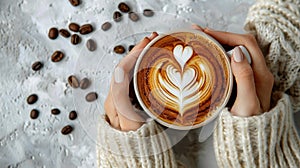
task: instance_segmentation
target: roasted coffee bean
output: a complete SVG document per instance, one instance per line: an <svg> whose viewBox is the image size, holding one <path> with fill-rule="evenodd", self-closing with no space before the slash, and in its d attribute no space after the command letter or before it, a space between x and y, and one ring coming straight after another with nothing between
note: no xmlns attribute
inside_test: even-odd
<svg viewBox="0 0 300 168"><path fill-rule="evenodd" d="M69 83L71 87L76 88L80 87L79 86L79 83L77 78L73 75L72 75L68 77L68 83Z"/></svg>
<svg viewBox="0 0 300 168"><path fill-rule="evenodd" d="M122 14L120 12L116 11L113 13L113 20L116 22L118 22L122 20Z"/></svg>
<svg viewBox="0 0 300 168"><path fill-rule="evenodd" d="M130 8L126 3L122 2L120 4L119 2L118 8L121 12L128 13L130 10Z"/></svg>
<svg viewBox="0 0 300 168"><path fill-rule="evenodd" d="M43 63L39 61L35 62L32 64L32 70L36 71L40 70L43 66Z"/></svg>
<svg viewBox="0 0 300 168"><path fill-rule="evenodd" d="M32 95L28 96L27 101L28 104L34 104L36 101L37 103L38 97L36 94L30 94Z"/></svg>
<svg viewBox="0 0 300 168"><path fill-rule="evenodd" d="M98 97L97 93L95 92L91 92L87 94L86 97L86 101L90 102L95 101Z"/></svg>
<svg viewBox="0 0 300 168"><path fill-rule="evenodd" d="M76 23L70 23L69 25L69 29L74 32L79 32L80 26Z"/></svg>
<svg viewBox="0 0 300 168"><path fill-rule="evenodd" d="M60 114L60 110L56 108L51 110L51 114L56 115Z"/></svg>
<svg viewBox="0 0 300 168"><path fill-rule="evenodd" d="M81 39L79 35L75 34L74 33L71 37L71 43L75 45L79 44L81 41Z"/></svg>
<svg viewBox="0 0 300 168"><path fill-rule="evenodd" d="M87 34L91 33L93 30L93 26L90 24L84 24L86 25L82 25L79 30L80 34L84 35Z"/></svg>
<svg viewBox="0 0 300 168"><path fill-rule="evenodd" d="M52 54L51 58L52 62L57 62L61 61L64 57L64 53L63 53L60 51L56 51Z"/></svg>
<svg viewBox="0 0 300 168"><path fill-rule="evenodd" d="M131 51L134 47L136 45L131 45L128 47L128 51Z"/></svg>
<svg viewBox="0 0 300 168"><path fill-rule="evenodd" d="M50 28L48 33L48 37L51 39L56 39L58 36L58 29L53 27L54 28Z"/></svg>
<svg viewBox="0 0 300 168"><path fill-rule="evenodd" d="M64 29L60 29L59 31L60 35L66 38L69 38L71 34L70 34L68 30Z"/></svg>
<svg viewBox="0 0 300 168"><path fill-rule="evenodd" d="M129 14L129 18L133 21L135 22L139 20L139 18L138 14L134 12L130 12Z"/></svg>
<svg viewBox="0 0 300 168"><path fill-rule="evenodd" d="M72 4L70 5L76 6L80 5L80 0L70 0L68 1Z"/></svg>
<svg viewBox="0 0 300 168"><path fill-rule="evenodd" d="M102 24L101 29L104 31L106 31L110 29L112 25L111 24L110 22L106 22Z"/></svg>
<svg viewBox="0 0 300 168"><path fill-rule="evenodd" d="M71 120L75 120L77 118L77 114L76 111L71 111L69 114L69 119Z"/></svg>
<svg viewBox="0 0 300 168"><path fill-rule="evenodd" d="M95 51L97 47L96 42L94 40L90 39L86 42L86 46L89 51Z"/></svg>
<svg viewBox="0 0 300 168"><path fill-rule="evenodd" d="M62 128L61 133L64 135L70 134L73 130L73 127L70 125L66 125L66 126Z"/></svg>
<svg viewBox="0 0 300 168"><path fill-rule="evenodd" d="M90 83L89 79L85 78L81 80L80 83L80 87L81 89L85 89L89 87Z"/></svg>
<svg viewBox="0 0 300 168"><path fill-rule="evenodd" d="M152 17L154 15L154 11L150 9L146 9L143 11L143 15L147 17Z"/></svg>
<svg viewBox="0 0 300 168"><path fill-rule="evenodd" d="M114 48L114 52L118 54L123 54L125 52L125 48L121 45L116 46Z"/></svg>
<svg viewBox="0 0 300 168"><path fill-rule="evenodd" d="M32 111L31 109L30 115L31 119L37 119L39 115L39 111L35 109L33 109Z"/></svg>

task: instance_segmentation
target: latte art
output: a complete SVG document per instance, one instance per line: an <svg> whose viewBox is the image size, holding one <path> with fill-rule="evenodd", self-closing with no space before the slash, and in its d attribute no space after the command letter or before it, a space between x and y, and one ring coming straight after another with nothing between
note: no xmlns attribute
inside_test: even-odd
<svg viewBox="0 0 300 168"><path fill-rule="evenodd" d="M185 111L201 102L201 97L205 97L205 94L208 95L207 93L211 92L212 80L210 77L213 73L210 72L207 61L198 57L190 61L186 66L185 63L189 60L187 59L184 60L184 54L177 57L176 49L179 45L175 47L173 54L176 60L181 67L181 69L175 68L171 61L164 64L160 63L153 68L152 76L154 77L150 83L154 84L153 88L160 90L160 92L152 92L154 96L160 99L159 101L163 102L165 104L173 104L169 107L173 110L178 110L179 114L183 117ZM187 58L191 57L193 53L191 47L188 53Z"/></svg>
<svg viewBox="0 0 300 168"><path fill-rule="evenodd" d="M186 126L191 126L203 122L214 113L214 109L218 108L224 100L229 88L229 82L228 78L229 74L226 62L222 59L224 53L213 44L201 36L195 36L195 34L186 32L167 35L152 45L145 54L139 65L139 69L137 76L138 89L143 103L152 114L165 122L172 124Z"/></svg>

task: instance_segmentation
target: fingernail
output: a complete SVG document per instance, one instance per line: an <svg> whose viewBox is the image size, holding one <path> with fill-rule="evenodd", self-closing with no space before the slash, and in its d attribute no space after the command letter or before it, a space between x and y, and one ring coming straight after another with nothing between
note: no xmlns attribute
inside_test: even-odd
<svg viewBox="0 0 300 168"><path fill-rule="evenodd" d="M235 47L233 53L233 57L235 62L242 62L243 58L243 55L241 49L239 47Z"/></svg>
<svg viewBox="0 0 300 168"><path fill-rule="evenodd" d="M147 37L150 38L154 35L154 32L153 32Z"/></svg>
<svg viewBox="0 0 300 168"><path fill-rule="evenodd" d="M124 80L124 70L122 68L118 67L117 67L114 72L115 82L118 83L122 83Z"/></svg>
<svg viewBox="0 0 300 168"><path fill-rule="evenodd" d="M153 32L149 35L151 36L148 36L149 39L153 38L155 36L156 32Z"/></svg>

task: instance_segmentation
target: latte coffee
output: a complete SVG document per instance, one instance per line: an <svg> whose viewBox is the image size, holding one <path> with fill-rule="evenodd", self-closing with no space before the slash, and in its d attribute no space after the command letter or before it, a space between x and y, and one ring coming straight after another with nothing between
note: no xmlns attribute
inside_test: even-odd
<svg viewBox="0 0 300 168"><path fill-rule="evenodd" d="M141 54L137 62L135 69L134 81L135 91L140 104L147 113L149 115L165 126L180 129L185 129L196 128L204 125L215 118L219 112L226 104L231 93L232 81L232 76L230 64L225 51L218 42L202 32L189 30L187 31L181 31L159 36L148 44Z"/></svg>

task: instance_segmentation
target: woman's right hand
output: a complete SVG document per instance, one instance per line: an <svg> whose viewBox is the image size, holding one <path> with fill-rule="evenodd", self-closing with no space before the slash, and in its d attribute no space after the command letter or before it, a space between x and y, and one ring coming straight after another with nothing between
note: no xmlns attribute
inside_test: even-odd
<svg viewBox="0 0 300 168"><path fill-rule="evenodd" d="M233 115L245 117L257 115L270 110L271 93L274 81L274 77L267 67L264 57L260 49L254 36L249 34L238 34L226 32L212 30L208 28L204 29L199 26L193 25L193 28L202 31L216 39L219 42L224 45L228 45L234 47L234 51L231 60L231 65L232 69L237 85L237 96L233 105L230 111ZM238 46L242 45L247 48L251 56L252 61L251 66L247 60Z"/></svg>

